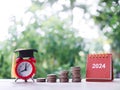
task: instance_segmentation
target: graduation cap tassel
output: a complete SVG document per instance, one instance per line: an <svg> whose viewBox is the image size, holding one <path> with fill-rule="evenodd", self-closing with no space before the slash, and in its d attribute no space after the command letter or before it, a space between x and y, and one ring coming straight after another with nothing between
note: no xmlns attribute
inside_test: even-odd
<svg viewBox="0 0 120 90"><path fill-rule="evenodd" d="M17 77L15 73L16 60L16 54L14 53L12 58L12 62L11 73L11 77L13 78L17 78Z"/></svg>

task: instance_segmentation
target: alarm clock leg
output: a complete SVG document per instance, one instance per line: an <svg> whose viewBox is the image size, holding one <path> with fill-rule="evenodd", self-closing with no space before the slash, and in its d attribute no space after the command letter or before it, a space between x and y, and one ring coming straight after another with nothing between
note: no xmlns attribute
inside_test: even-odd
<svg viewBox="0 0 120 90"><path fill-rule="evenodd" d="M15 78L15 82L19 79L18 77L16 80Z"/></svg>
<svg viewBox="0 0 120 90"><path fill-rule="evenodd" d="M27 82L27 79L24 81Z"/></svg>
<svg viewBox="0 0 120 90"><path fill-rule="evenodd" d="M33 78L31 78L33 82L35 82Z"/></svg>

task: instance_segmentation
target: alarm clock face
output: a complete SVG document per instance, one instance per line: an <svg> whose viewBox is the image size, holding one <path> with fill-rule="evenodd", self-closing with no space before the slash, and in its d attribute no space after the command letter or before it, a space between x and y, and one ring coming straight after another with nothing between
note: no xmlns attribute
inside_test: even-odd
<svg viewBox="0 0 120 90"><path fill-rule="evenodd" d="M20 78L24 79L28 79L32 77L35 72L35 66L33 65L34 64L27 60L23 60L17 64L16 67L16 75Z"/></svg>
<svg viewBox="0 0 120 90"><path fill-rule="evenodd" d="M28 62L23 62L19 64L18 67L17 72L18 70L19 75L26 77L27 76L31 74L32 70L32 65Z"/></svg>

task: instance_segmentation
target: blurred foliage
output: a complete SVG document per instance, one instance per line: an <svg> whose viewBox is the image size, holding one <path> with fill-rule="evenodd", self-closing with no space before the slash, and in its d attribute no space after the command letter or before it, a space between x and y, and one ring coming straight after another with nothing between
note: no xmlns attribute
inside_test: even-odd
<svg viewBox="0 0 120 90"><path fill-rule="evenodd" d="M35 53L35 57L37 61L36 65L37 69L37 73L35 77L46 77L46 75L50 73L54 73L58 74L60 70L69 70L73 66L80 66L83 73L82 74L83 78L85 75L85 64L86 60L84 55L89 52L86 51L88 50L84 50L85 46L84 40L80 36L76 36L77 30L73 29L71 23L73 18L72 9L76 6L75 4L76 0L68 0L69 4L68 6L64 4L63 5L63 9L52 13L47 13L46 7L52 7L56 2L57 4L57 0L41 0L43 1L37 0L31 0L32 3L30 7L26 10L25 15L28 15L29 19L27 23L25 23L24 18L24 17L19 20L17 20L17 18L13 16L11 19L11 25L9 28L9 38L5 39L7 40L3 42L1 42L0 53L0 70L2 73L0 74L0 78L11 78L10 74L11 70L10 71L11 66L12 56L14 52L14 50L22 48L33 48L38 50L38 53ZM58 14L61 12L68 12L71 11L70 15L66 18L61 20ZM42 12L46 12L45 14Z"/></svg>
<svg viewBox="0 0 120 90"><path fill-rule="evenodd" d="M31 0L31 5L25 12L22 18L20 19L16 18L15 16L11 17L11 25L8 30L9 36L10 37L5 40L6 41L0 42L0 70L2 73L0 74L0 78L11 78L10 71L11 73L11 63L14 50L22 48L33 48L38 50L38 53L34 53L37 61L36 65L37 69L37 73L34 78L41 77L46 77L47 74L54 73L58 74L61 70L68 70L70 71L71 66L79 66L81 67L81 71L82 77L85 77L85 73L86 55L92 51L95 51L95 53L99 52L103 52L103 44L105 41L100 39L102 38L100 36L99 39L92 41L94 40L88 40L81 38L83 37L78 36L78 31L72 27L74 17L73 13L73 9L77 7L83 9L85 13L89 13L89 7L83 4L77 3L78 0L62 0L66 2L67 3L62 3L60 7L57 3L61 3L63 1L61 0ZM120 54L120 34L119 28L120 26L120 20L119 16L120 12L120 0L100 0L97 8L97 12L96 15L92 15L92 16L95 21L100 27L101 31L107 36L112 48L113 55L116 60L114 61L115 73L120 72L119 66L120 64L120 58L119 60ZM62 15L66 15L66 17L62 19ZM59 8L56 7L58 6Z"/></svg>
<svg viewBox="0 0 120 90"><path fill-rule="evenodd" d="M120 27L120 17L119 19L120 13L120 0L100 0L99 3L97 10L97 14L95 15L93 15L93 17L96 22L100 27L101 29L108 38L108 39L110 42L112 48L112 52L114 57L114 62L115 70L116 74L118 72L120 72L120 68L119 70L120 64L120 29L119 31Z"/></svg>

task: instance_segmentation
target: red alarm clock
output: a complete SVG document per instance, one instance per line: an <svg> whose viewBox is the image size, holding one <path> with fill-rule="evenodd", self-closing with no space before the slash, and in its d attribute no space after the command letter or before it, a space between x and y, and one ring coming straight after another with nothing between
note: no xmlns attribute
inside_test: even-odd
<svg viewBox="0 0 120 90"><path fill-rule="evenodd" d="M26 83L29 78L31 78L34 82L33 78L36 72L36 68L35 65L36 61L34 57L33 58L33 54L34 50L36 52L38 51L34 49L27 49L25 50L17 50L14 52L19 52L19 55L17 59L16 60L15 73L17 77L18 78L14 81L16 82L19 78L25 80Z"/></svg>

